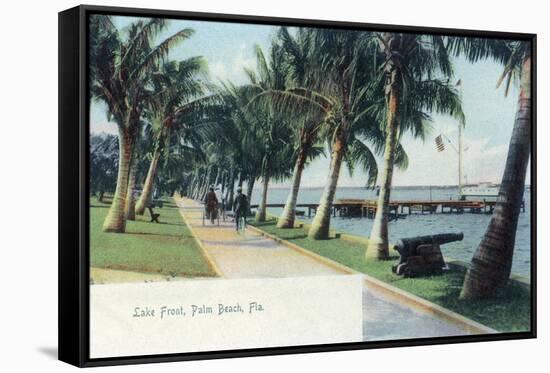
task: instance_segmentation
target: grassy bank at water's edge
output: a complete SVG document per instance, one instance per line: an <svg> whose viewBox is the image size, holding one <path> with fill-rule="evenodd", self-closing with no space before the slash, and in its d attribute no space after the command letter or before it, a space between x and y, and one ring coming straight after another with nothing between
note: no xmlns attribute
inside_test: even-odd
<svg viewBox="0 0 550 373"><path fill-rule="evenodd" d="M528 290L516 282L510 282L502 297L496 299L473 301L462 301L458 300L465 273L464 268L453 266L453 270L444 272L442 276L432 276L413 278L404 278L391 273L391 267L398 259L394 251L391 260L385 261L367 261L365 257L366 245L337 238L315 241L307 239L307 232L305 228L283 229L276 228L276 220L271 219L263 223L256 223L252 221L250 223L266 232L330 259L404 290L502 332L530 331L530 294Z"/></svg>
<svg viewBox="0 0 550 373"><path fill-rule="evenodd" d="M126 233L106 233L102 231L102 225L109 208L109 203L99 203L96 198L90 198L90 262L92 267L161 274L170 276L197 277L211 277L216 275L203 255L201 250L187 227L184 223L177 207L172 200L166 199L163 208L158 208L154 211L160 214L159 223L151 223L148 211L142 216L137 216L135 221L127 221Z"/></svg>

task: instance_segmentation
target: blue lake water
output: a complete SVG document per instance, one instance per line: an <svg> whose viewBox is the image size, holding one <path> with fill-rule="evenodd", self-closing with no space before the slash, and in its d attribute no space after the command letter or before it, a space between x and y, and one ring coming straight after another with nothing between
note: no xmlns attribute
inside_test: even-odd
<svg viewBox="0 0 550 373"><path fill-rule="evenodd" d="M441 246L445 257L457 259L469 262L487 227L491 218L491 214L466 214L412 214L401 220L389 222L389 231L390 241L394 242L400 238L413 236L452 232L464 232L464 237L463 241L451 243ZM530 264L531 260L530 249L531 242L530 235L530 190L526 187L525 198L525 211L520 214L517 230L512 272L521 276L530 277ZM425 188L396 188L392 190L391 200L442 200L457 199L458 192L457 188L441 187ZM339 231L366 237L370 234L373 220L365 218L349 218L337 217L331 219L331 227ZM344 187L337 190L336 199L341 198L376 199L375 191L362 188L352 188ZM300 191L297 203L318 203L323 192L323 188L305 188ZM288 189L270 188L268 198L268 203L285 203L288 195ZM260 194L260 189L255 189L252 196L252 204L259 204ZM280 215L282 208L269 208L269 212L275 215ZM311 221L307 217L307 208L305 217L298 218L304 221Z"/></svg>

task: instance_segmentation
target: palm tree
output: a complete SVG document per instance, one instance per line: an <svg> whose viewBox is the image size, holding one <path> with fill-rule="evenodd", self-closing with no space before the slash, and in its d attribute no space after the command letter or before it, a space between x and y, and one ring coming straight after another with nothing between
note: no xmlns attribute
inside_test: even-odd
<svg viewBox="0 0 550 373"><path fill-rule="evenodd" d="M289 87L284 92L271 90L262 94L270 97L278 111L310 115L316 111L322 118L320 134L327 142L331 155L331 160L328 179L314 219L308 235L311 239L328 239L331 213L342 162L346 163L351 172L356 165L361 165L368 176L367 185L371 185L376 181L378 171L374 154L383 150L384 134L380 129L380 89L374 80L377 76L376 69L379 50L367 41L372 37L370 33L362 32L308 29L298 29L296 40L308 40L308 45L305 65L311 75L302 87ZM406 166L407 155L399 144L399 164ZM292 43L282 43L291 49L295 48Z"/></svg>
<svg viewBox="0 0 550 373"><path fill-rule="evenodd" d="M524 194L525 177L531 149L531 47L529 42L486 39L459 38L450 40L451 49L456 53L464 55L469 61L474 62L481 59L490 58L504 65L503 72L497 84L497 88L505 81L505 95L507 95L512 81L519 81L519 93L517 110L498 198L492 217L485 234L475 252L465 278L461 294L461 299L472 299L493 297L507 284L511 271L518 219Z"/></svg>
<svg viewBox="0 0 550 373"><path fill-rule="evenodd" d="M90 64L91 90L93 98L104 101L108 108L108 117L117 123L120 149L117 182L112 204L103 225L103 230L107 232L124 232L126 225L125 210L132 157L137 134L140 132L141 115L148 95L147 84L153 72L157 70L159 62L166 57L170 49L179 42L190 37L194 32L190 29L184 29L174 34L154 46L154 38L167 26L167 19L138 20L129 26L127 34L120 33L112 22L110 17L101 15L93 15L90 20Z"/></svg>
<svg viewBox="0 0 550 373"><path fill-rule="evenodd" d="M303 120L298 120L299 124L296 127L295 141L296 151L292 158L295 162L293 170L290 190L285 205L277 223L277 228L294 228L297 201L303 172L307 161L312 160L321 155L324 155L324 148L318 144L319 138L319 132L323 124L322 119L305 119Z"/></svg>
<svg viewBox="0 0 550 373"><path fill-rule="evenodd" d="M293 138L294 138L296 150L294 170L292 176L291 186L287 200L277 223L277 228L293 228L295 219L296 207L301 181L303 171L307 160L323 154L323 149L317 145L320 139L319 134L323 124L323 118L318 111L307 111L300 117L296 111L290 115L294 118L295 132ZM296 38L292 37L287 28L281 28L278 35L281 44L287 60L288 70L288 78L290 83L296 86L307 86L312 74L308 74L311 61L308 57L308 52L311 46L311 37L306 33L302 32L298 34Z"/></svg>
<svg viewBox="0 0 550 373"><path fill-rule="evenodd" d="M162 153L169 154L167 143L170 138L171 131L181 132L188 129L195 123L186 123L181 120L182 114L194 109L204 100L201 96L205 93L205 84L199 79L199 75L205 73L206 62L200 57L194 57L178 62L172 61L164 63L160 71L153 76L152 80L154 89L147 103L148 108L146 112L154 130L155 145L151 161L141 195L136 205L136 214L142 216L152 196L154 181L156 176L159 163Z"/></svg>
<svg viewBox="0 0 550 373"><path fill-rule="evenodd" d="M362 41L369 37L369 33L350 31L311 29L299 29L297 38L311 39L307 56L309 68L312 74L305 87L295 87L282 94L281 104L295 110L304 107L316 108L321 115L323 124L320 135L326 139L331 155L330 167L326 185L308 235L312 239L327 239L329 234L331 212L340 173L342 163L347 162L350 169L359 164L363 167L368 177L367 184L372 184L376 179L378 171L374 153L381 149L383 138L378 124L372 115L373 93L371 81L374 71L371 57L367 62L367 56L377 52ZM300 36L300 32L308 35Z"/></svg>
<svg viewBox="0 0 550 373"><path fill-rule="evenodd" d="M266 221L267 200L269 183L273 177L278 178L285 173L289 158L280 156L286 154L291 143L290 139L291 133L288 122L285 117L277 113L270 100L255 100L256 95L270 91L285 91L288 72L284 52L280 45L274 42L270 46L269 61L259 46L255 48L257 64L257 73L248 69L244 69L250 79L250 85L243 88L255 94L245 108L245 116L251 117L250 121L254 126L261 163L260 172L263 184L260 202L256 214L256 221Z"/></svg>
<svg viewBox="0 0 550 373"><path fill-rule="evenodd" d="M251 122L256 119L250 115L246 115L244 109L249 99L249 87L238 87L229 82L222 82L218 94L220 101L215 107L218 109L215 115L218 126L218 132L208 140L211 157L211 161L217 167L223 191L227 209L231 209L233 200L235 181L239 181L240 186L245 179L255 179L259 172L261 159L258 155L259 150L258 146L259 140L256 131L257 125Z"/></svg>
<svg viewBox="0 0 550 373"><path fill-rule="evenodd" d="M384 56L384 60L381 70L384 81L385 117L385 143L381 184L375 216L366 253L367 258L380 259L387 259L389 255L388 240L388 225L390 196L395 159L398 151L397 142L402 133L412 127L418 134L429 115L422 112L434 112L450 114L464 121L458 94L449 83L448 78L452 76L452 67L442 36L393 33L375 33L372 41L377 41Z"/></svg>
<svg viewBox="0 0 550 373"><path fill-rule="evenodd" d="M116 136L112 135L92 135L90 137L90 192L97 195L99 202L103 202L104 192L114 192L114 187L116 182L118 153L118 140Z"/></svg>
<svg viewBox="0 0 550 373"><path fill-rule="evenodd" d="M165 155L165 161L160 163L157 177L156 188L160 194L172 195L177 191L182 192L188 183L190 178L195 170L204 162L204 154L202 149L191 146L187 144L181 144L181 138L176 134L172 134L168 148L170 154Z"/></svg>

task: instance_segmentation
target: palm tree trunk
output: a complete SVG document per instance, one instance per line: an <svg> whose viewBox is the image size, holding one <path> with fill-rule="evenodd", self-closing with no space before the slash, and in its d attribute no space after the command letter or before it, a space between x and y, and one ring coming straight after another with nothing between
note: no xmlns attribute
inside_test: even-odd
<svg viewBox="0 0 550 373"><path fill-rule="evenodd" d="M196 187L198 184L198 178L196 178L192 183L190 187L189 193L188 197L192 199L194 199L194 196L196 191Z"/></svg>
<svg viewBox="0 0 550 373"><path fill-rule="evenodd" d="M297 199L300 186L302 173L305 165L306 159L306 154L303 148L298 155L295 165L295 167L293 175L292 186L283 211L281 215L278 220L277 227L280 228L294 228L295 214Z"/></svg>
<svg viewBox="0 0 550 373"><path fill-rule="evenodd" d="M315 240L324 239L328 239L329 235L330 222L332 206L336 190L344 152L346 144L343 139L337 138L332 146L331 163L327 183L326 185L310 229L309 228L308 237Z"/></svg>
<svg viewBox="0 0 550 373"><path fill-rule="evenodd" d="M247 194L248 208L247 215L251 215L251 199L255 182L255 177L253 176L251 176L248 181L247 188Z"/></svg>
<svg viewBox="0 0 550 373"><path fill-rule="evenodd" d="M212 167L209 167L207 172L206 175L204 183L203 188L201 191L199 198L200 201L204 201L205 198L208 191L208 189L210 181L212 169Z"/></svg>
<svg viewBox="0 0 550 373"><path fill-rule="evenodd" d="M199 198L199 194L201 189L203 180L205 176L199 171L199 174L195 183L194 189L193 190L192 199L196 200Z"/></svg>
<svg viewBox="0 0 550 373"><path fill-rule="evenodd" d="M116 232L121 233L125 232L126 223L125 214L125 205L128 187L129 172L133 149L133 137L126 128L119 127L119 157L118 168L117 183L111 206L103 224L103 231L108 232Z"/></svg>
<svg viewBox="0 0 550 373"><path fill-rule="evenodd" d="M200 200L200 195L202 191L204 183L205 183L206 175L204 172L204 170L201 170L202 173L200 177L196 192L194 198L196 200Z"/></svg>
<svg viewBox="0 0 550 373"><path fill-rule="evenodd" d="M199 186L196 194L195 199L201 201L202 199L202 195L204 188L207 183L207 179L208 175L206 171L204 170L202 170L203 174L201 177Z"/></svg>
<svg viewBox="0 0 550 373"><path fill-rule="evenodd" d="M523 198L526 172L530 154L531 128L531 57L526 57L523 62L521 74L521 87L517 113L514 125L498 199L493 215L486 232L473 257L471 265L466 275L461 294L461 299L471 299L494 297L502 287L506 285L510 276L513 256L518 219Z"/></svg>
<svg viewBox="0 0 550 373"><path fill-rule="evenodd" d="M125 206L125 215L127 220L135 221L135 197L134 193L136 182L137 162L135 148L134 153L132 159L129 174L128 185L128 189Z"/></svg>
<svg viewBox="0 0 550 373"><path fill-rule="evenodd" d="M366 252L366 257L370 259L383 260L389 258L388 234L389 208L391 190L396 147L399 122L400 98L400 86L396 68L391 73L391 80L389 92L389 96L387 100L387 122L383 166L383 170L380 191L377 204L377 208Z"/></svg>
<svg viewBox="0 0 550 373"><path fill-rule="evenodd" d="M148 204L151 199L151 197L153 190L154 182L156 175L160 158L161 153L159 147L156 147L148 171L143 187L143 190L139 199L136 205L135 213L138 215L143 215Z"/></svg>
<svg viewBox="0 0 550 373"><path fill-rule="evenodd" d="M269 182L270 178L269 169L267 166L263 177L263 186L260 204L256 213L255 220L258 222L264 222L266 219L266 213L267 197Z"/></svg>
<svg viewBox="0 0 550 373"><path fill-rule="evenodd" d="M228 191L228 196L227 201L228 201L227 205L229 210L232 210L233 206L234 198L234 192L235 176L235 172L233 168L232 167L229 180Z"/></svg>
<svg viewBox="0 0 550 373"><path fill-rule="evenodd" d="M214 180L214 183L213 184L215 188L218 186L219 179L220 177L220 168L217 168L216 176Z"/></svg>
<svg viewBox="0 0 550 373"><path fill-rule="evenodd" d="M244 175L242 172L239 174L238 187L242 189L242 188L244 181Z"/></svg>
<svg viewBox="0 0 550 373"><path fill-rule="evenodd" d="M226 171L222 171L221 182L221 188L220 193L223 197L224 196L225 190L226 176Z"/></svg>

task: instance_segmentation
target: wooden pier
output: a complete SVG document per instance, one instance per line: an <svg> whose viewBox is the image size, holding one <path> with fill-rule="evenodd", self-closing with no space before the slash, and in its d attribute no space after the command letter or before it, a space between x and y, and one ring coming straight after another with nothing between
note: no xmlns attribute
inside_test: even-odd
<svg viewBox="0 0 550 373"><path fill-rule="evenodd" d="M390 210L390 219L392 220L406 217L407 215L418 214L433 214L437 213L446 214L461 214L465 213L486 214L491 214L495 207L497 201L485 200L405 200L401 201L398 200L390 202L389 206ZM359 217L374 218L377 208L377 200L348 199L340 199L333 202L331 213L334 217L338 216L343 217ZM318 208L318 204L298 203L295 208L307 208L307 215L310 217L315 214ZM267 204L267 208L284 208L284 203L278 204ZM522 210L525 211L525 205L522 201ZM257 205L251 205L251 208L257 208Z"/></svg>

